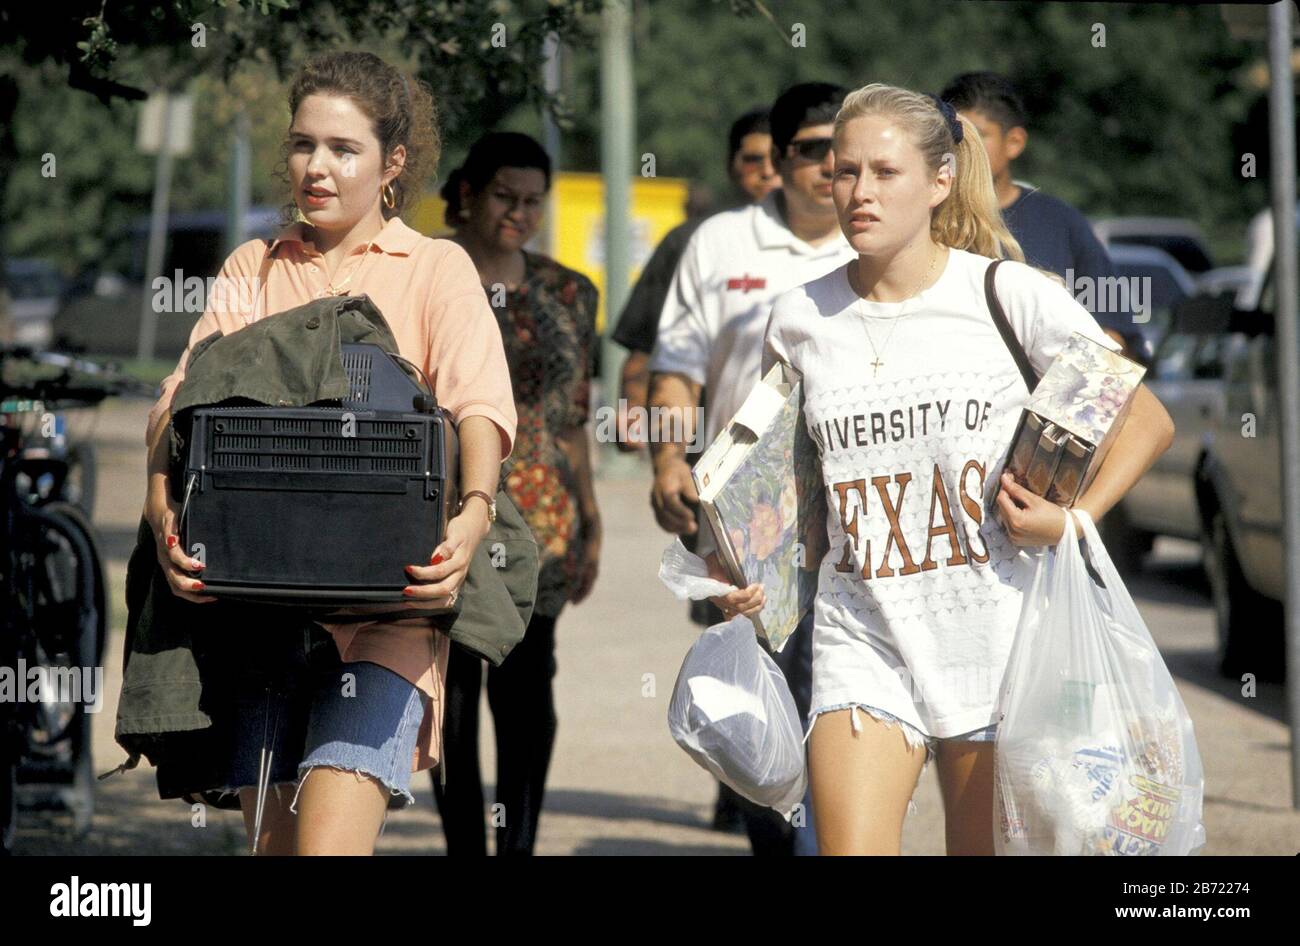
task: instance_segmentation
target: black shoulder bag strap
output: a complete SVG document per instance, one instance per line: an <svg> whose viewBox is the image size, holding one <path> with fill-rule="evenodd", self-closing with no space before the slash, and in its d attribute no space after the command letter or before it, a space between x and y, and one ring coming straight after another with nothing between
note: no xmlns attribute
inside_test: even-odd
<svg viewBox="0 0 1300 946"><path fill-rule="evenodd" d="M997 296L994 283L996 268L1005 260L999 259L994 261L987 267L985 279L985 293L988 306L994 322L1005 343L1017 365L1029 391L1032 393L1036 387L1039 379L1011 325Z"/></svg>

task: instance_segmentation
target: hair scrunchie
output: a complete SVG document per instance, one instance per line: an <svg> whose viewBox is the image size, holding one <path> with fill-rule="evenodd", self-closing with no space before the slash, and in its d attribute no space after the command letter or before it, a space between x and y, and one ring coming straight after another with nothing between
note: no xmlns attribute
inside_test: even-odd
<svg viewBox="0 0 1300 946"><path fill-rule="evenodd" d="M956 111L950 103L931 93L927 93L928 97L935 103L936 107L943 116L955 143L959 145L963 138L964 132L962 124L958 118Z"/></svg>

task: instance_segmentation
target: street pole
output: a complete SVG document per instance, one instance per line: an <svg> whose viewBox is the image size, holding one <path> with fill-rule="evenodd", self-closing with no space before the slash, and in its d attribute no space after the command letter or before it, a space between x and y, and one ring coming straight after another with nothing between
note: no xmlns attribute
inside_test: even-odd
<svg viewBox="0 0 1300 946"><path fill-rule="evenodd" d="M1297 292L1296 161L1294 87L1291 59L1292 43L1291 0L1280 0L1269 8L1268 54L1270 77L1269 105L1271 185L1275 249L1273 278L1276 286L1276 333L1280 418L1280 438L1285 592L1284 596L1287 675L1287 698L1291 740L1292 806L1300 811L1300 746L1296 745L1300 729L1300 434L1300 333L1297 329Z"/></svg>
<svg viewBox="0 0 1300 946"><path fill-rule="evenodd" d="M560 91L562 82L560 57L561 49L557 34L551 33L545 38L544 49L543 78L544 88L548 96L556 96ZM553 182L560 172L562 157L562 141L559 127L549 110L544 110L542 117L542 144L551 161ZM546 254L554 258L558 252L557 225L556 187L552 186L548 202L545 226Z"/></svg>
<svg viewBox="0 0 1300 946"><path fill-rule="evenodd" d="M631 31L631 0L607 0L602 11L601 50L601 146L605 201L605 323L601 344L601 361L605 408L616 411L619 394L621 367L626 354L609 337L613 322L617 319L628 296L630 257L630 199L635 137L635 93ZM610 444L600 453L602 471L620 473L636 466L636 457L618 453Z"/></svg>
<svg viewBox="0 0 1300 946"><path fill-rule="evenodd" d="M152 360L154 354L158 313L153 305L153 281L161 275L167 239L167 223L173 163L171 140L172 97L170 92L165 92L161 109L161 126L160 141L155 168L155 181L152 201L150 229L145 272L145 278L137 352L137 358L142 361Z"/></svg>
<svg viewBox="0 0 1300 946"><path fill-rule="evenodd" d="M228 177L225 240L225 255L228 256L247 239L247 219L250 202L250 152L248 118L246 111L240 106L235 115L231 145L231 154Z"/></svg>

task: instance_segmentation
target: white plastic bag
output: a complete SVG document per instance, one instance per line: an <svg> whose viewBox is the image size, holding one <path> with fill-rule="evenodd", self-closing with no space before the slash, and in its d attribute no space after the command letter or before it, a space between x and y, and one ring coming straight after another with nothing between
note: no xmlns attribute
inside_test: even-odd
<svg viewBox="0 0 1300 946"><path fill-rule="evenodd" d="M789 819L796 805L803 800L807 784L802 724L785 676L757 641L753 623L740 614L728 622L709 627L690 648L675 683L668 711L668 726L675 741L700 765L751 802L775 809ZM700 599L732 592L736 587L708 578L705 561L684 548L679 539L664 552L659 577L680 599Z"/></svg>
<svg viewBox="0 0 1300 946"><path fill-rule="evenodd" d="M999 697L1001 716L995 748L995 842L998 855L1184 855L1198 853L1206 841L1202 823L1203 771L1189 715L1147 629L1086 512L1074 510L1081 521L1091 564L1100 584L1090 576L1071 516L1058 546L1040 551Z"/></svg>
<svg viewBox="0 0 1300 946"><path fill-rule="evenodd" d="M703 558L686 549L679 537L666 548L661 559L659 578L679 600L696 600L723 595L736 590L736 586L708 577L707 563Z"/></svg>
<svg viewBox="0 0 1300 946"><path fill-rule="evenodd" d="M752 622L740 616L707 629L690 649L675 684L668 711L669 729L675 741L698 763L745 798L757 804L773 808L789 819L795 806L803 799L807 785L801 720L783 673L757 643Z"/></svg>

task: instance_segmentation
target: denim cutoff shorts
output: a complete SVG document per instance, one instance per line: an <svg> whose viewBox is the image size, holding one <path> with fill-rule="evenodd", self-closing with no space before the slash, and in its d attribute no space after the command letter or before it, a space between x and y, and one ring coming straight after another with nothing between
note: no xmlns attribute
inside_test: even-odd
<svg viewBox="0 0 1300 946"><path fill-rule="evenodd" d="M322 766L348 771L379 780L391 797L401 796L409 807L415 800L410 790L412 761L428 698L418 688L394 672L371 662L341 662L331 636L315 625L305 636L301 648L293 647L273 675L248 680L236 692L237 721L224 793L257 786L264 744L272 750L269 786L298 783L299 792L309 769ZM296 813L297 792L289 809Z"/></svg>
<svg viewBox="0 0 1300 946"><path fill-rule="evenodd" d="M991 742L996 740L997 723L965 733L943 738L928 736L911 724L886 711L860 703L847 703L819 708L811 713L804 739L806 743L818 716L824 713L851 708L850 722L855 732L860 730L861 724L857 716L859 709L890 727L896 726L902 731L909 746L913 748L925 747L926 755L922 770L922 775L936 754L936 747L939 742Z"/></svg>

